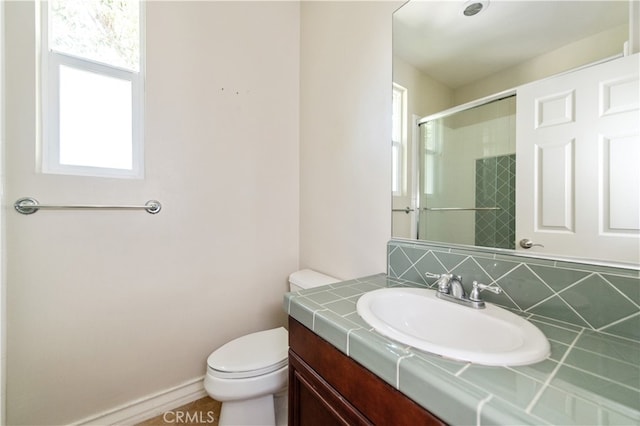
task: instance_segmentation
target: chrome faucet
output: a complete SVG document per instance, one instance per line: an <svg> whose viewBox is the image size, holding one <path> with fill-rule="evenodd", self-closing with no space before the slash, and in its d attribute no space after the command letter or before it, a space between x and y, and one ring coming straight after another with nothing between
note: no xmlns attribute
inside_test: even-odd
<svg viewBox="0 0 640 426"><path fill-rule="evenodd" d="M459 304L477 309L481 309L485 308L485 302L481 299L480 292L483 290L488 290L496 294L502 293L502 289L496 285L489 285L483 284L473 281L473 289L468 297L466 293L460 276L449 274L436 274L426 273L425 275L430 278L439 278L436 282L438 289L436 295L439 298Z"/></svg>
<svg viewBox="0 0 640 426"><path fill-rule="evenodd" d="M453 296L457 298L466 298L466 293L462 284L462 278L459 276L451 274L442 274L436 282L438 285L438 291L443 294L448 294Z"/></svg>

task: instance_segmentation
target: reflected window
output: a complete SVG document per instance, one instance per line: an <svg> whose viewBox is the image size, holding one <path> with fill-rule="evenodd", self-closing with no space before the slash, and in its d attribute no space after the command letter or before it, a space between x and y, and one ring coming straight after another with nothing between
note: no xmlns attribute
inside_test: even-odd
<svg viewBox="0 0 640 426"><path fill-rule="evenodd" d="M394 196L398 196L403 194L405 185L404 172L407 132L407 89L394 83L393 86L392 111L392 191Z"/></svg>
<svg viewBox="0 0 640 426"><path fill-rule="evenodd" d="M424 149L424 169L422 187L425 195L429 196L435 194L435 186L438 163L437 159L439 152L438 148L441 143L441 121L431 121L433 122L428 122L423 125Z"/></svg>

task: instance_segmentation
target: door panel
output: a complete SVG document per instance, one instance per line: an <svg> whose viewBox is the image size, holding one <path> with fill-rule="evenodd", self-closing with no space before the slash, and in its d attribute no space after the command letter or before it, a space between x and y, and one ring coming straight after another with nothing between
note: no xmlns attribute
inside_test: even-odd
<svg viewBox="0 0 640 426"><path fill-rule="evenodd" d="M640 145L637 141L638 137L637 133L633 135L627 135L609 138L602 137L602 162L603 172L601 176L602 180L604 213L602 230L606 233L632 233L640 227L640 200L640 166Z"/></svg>
<svg viewBox="0 0 640 426"><path fill-rule="evenodd" d="M536 146L536 155L534 160L537 167L535 171L536 181L536 189L535 198L539 200L535 226L539 230L574 232L575 203L574 192L574 168L575 139L565 140L566 141L552 142Z"/></svg>
<svg viewBox="0 0 640 426"><path fill-rule="evenodd" d="M638 63L637 54L522 86L517 93L517 133L516 230L517 240L529 239L538 244L529 250L544 253L638 263L640 256L640 154Z"/></svg>

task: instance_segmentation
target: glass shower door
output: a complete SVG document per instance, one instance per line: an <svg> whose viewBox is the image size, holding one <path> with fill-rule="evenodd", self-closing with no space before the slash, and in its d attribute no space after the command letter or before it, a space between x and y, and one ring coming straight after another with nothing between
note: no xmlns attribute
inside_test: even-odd
<svg viewBox="0 0 640 426"><path fill-rule="evenodd" d="M515 249L515 95L425 122L420 127L420 210L418 231L420 239L452 243Z"/></svg>

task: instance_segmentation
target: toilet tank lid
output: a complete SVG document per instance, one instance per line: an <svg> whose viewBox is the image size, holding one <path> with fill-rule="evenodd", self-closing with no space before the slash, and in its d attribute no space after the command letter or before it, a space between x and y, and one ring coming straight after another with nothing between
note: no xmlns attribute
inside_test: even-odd
<svg viewBox="0 0 640 426"><path fill-rule="evenodd" d="M326 275L310 269L304 269L292 273L289 277L289 282L292 284L304 289L316 287L333 283L340 282L341 280L337 278Z"/></svg>

